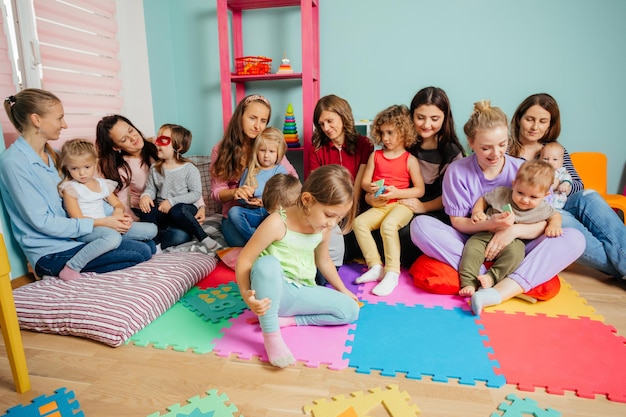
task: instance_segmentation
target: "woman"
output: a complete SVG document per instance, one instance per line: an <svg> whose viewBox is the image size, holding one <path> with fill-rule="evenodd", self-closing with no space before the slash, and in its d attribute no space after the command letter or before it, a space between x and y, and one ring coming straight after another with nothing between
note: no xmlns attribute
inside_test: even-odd
<svg viewBox="0 0 626 417"><path fill-rule="evenodd" d="M26 89L5 99L4 106L9 119L21 135L0 157L0 191L10 218L13 234L38 276L57 276L68 260L74 256L85 244L74 239L92 232L95 227L109 227L124 234L130 227L129 219L122 213L99 219L81 218L67 218L57 186L61 180L58 170L58 157L49 142L58 140L62 130L67 128L62 103L53 93L38 89ZM83 272L106 272L125 268L150 259L152 254L151 247L143 242L123 239L119 247L96 258L85 266Z"/></svg>
<svg viewBox="0 0 626 417"><path fill-rule="evenodd" d="M476 201L482 194L499 186L510 186L523 160L506 155L508 140L508 125L506 115L498 108L491 107L488 101L476 103L474 111L464 128L473 155L451 163L444 177L442 199L446 214L450 216L452 227L430 216L417 216L411 224L411 239L425 254L448 264L458 270L464 244L470 234L482 231L491 231L495 234L487 246L485 254L487 259L494 258L517 237L526 241L526 255L518 269L493 287L476 291L471 298L472 308L475 314L481 314L483 307L494 305L527 291L547 281L577 259L584 249L584 237L576 229L564 228L562 236L553 238L543 236L546 223L526 224L516 224L504 228L494 229L494 219L474 224L469 216Z"/></svg>
<svg viewBox="0 0 626 417"><path fill-rule="evenodd" d="M405 199L399 201L411 208L416 215L428 214L450 225L450 220L443 210L442 197L442 185L444 174L450 163L465 156L465 152L457 137L449 99L445 91L440 88L431 86L419 90L412 99L410 107L410 113L417 132L417 143L408 150L417 158L425 185L425 195L419 199ZM402 249L401 256L401 264L409 268L422 252L411 241L409 224L399 231ZM377 204L384 198L380 197L372 204ZM371 196L367 196L367 200L371 200Z"/></svg>
<svg viewBox="0 0 626 417"><path fill-rule="evenodd" d="M253 141L266 127L271 116L271 107L269 101L261 95L255 94L246 97L238 104L220 142L213 147L211 158L211 195L213 199L222 203L222 233L230 247L241 247L245 245L246 241L228 219L228 210L240 200L246 201L249 205L260 204L253 200L254 188L238 184L244 170L248 165L251 155ZM297 177L297 172L284 156L280 163L286 168L288 173Z"/></svg>
<svg viewBox="0 0 626 417"><path fill-rule="evenodd" d="M104 116L98 123L96 129L96 144L98 151L100 172L105 178L113 180L118 183L115 193L126 208L126 213L138 221L139 219L133 210L139 210L139 199L145 188L150 165L157 160L157 150L154 144L146 140L143 134L133 124L129 119L120 115ZM192 239L190 235L180 229L170 226L160 230L156 240L160 244L162 249L181 244ZM201 225L204 220L204 202L201 198L196 204L199 208L196 217Z"/></svg>
<svg viewBox="0 0 626 417"><path fill-rule="evenodd" d="M565 149L563 165L572 178L571 185L565 205L561 211L563 218L563 226L578 229L585 236L586 248L578 262L618 278L626 277L626 228L621 220L598 193L593 190L583 190L584 186L571 161L569 153ZM557 141L560 131L560 112L556 100L548 94L542 93L529 96L518 106L511 121L511 141L509 149L509 155L527 160L537 159L544 144Z"/></svg>
<svg viewBox="0 0 626 417"><path fill-rule="evenodd" d="M363 192L361 185L361 180L369 157L374 148L372 142L366 137L361 135L356 131L352 111L348 102L344 99L335 95L328 95L319 99L314 110L313 120L315 128L312 139L312 150L309 155L309 167L311 171L321 166L332 164L337 164L347 168L353 179L355 201L360 203ZM348 261L361 256L353 231L344 236L337 227L331 237L330 247L332 260L337 267L342 266L344 259ZM362 203L357 208L357 214L361 213ZM319 282L325 282L318 277Z"/></svg>

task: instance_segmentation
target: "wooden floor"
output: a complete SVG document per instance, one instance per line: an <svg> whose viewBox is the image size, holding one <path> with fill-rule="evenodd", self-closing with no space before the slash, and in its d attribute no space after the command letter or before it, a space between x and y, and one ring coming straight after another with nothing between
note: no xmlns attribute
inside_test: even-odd
<svg viewBox="0 0 626 417"><path fill-rule="evenodd" d="M69 337L40 334L22 331L32 386L32 391L21 395L15 393L4 346L0 344L0 414L16 404L26 404L36 396L53 393L57 388L66 387L74 391L86 417L145 416L155 412L166 413L166 407L213 389L226 394L239 409L240 414L247 417L284 417L305 415L301 408L314 400L394 384L409 394L412 402L420 408L423 416L442 417L489 417L509 392L534 399L544 408L551 407L562 412L564 417L626 417L626 404L611 402L600 396L593 400L577 398L571 391L562 396L547 394L540 389L524 393L509 384L499 389L487 388L483 385L463 386L454 381L446 384L424 380L416 381L400 376L395 378L358 374L351 368L340 371L310 368L299 365L282 370L254 361L220 358L212 354L200 355L189 352L179 352L132 346L110 348L95 342ZM589 269L574 265L560 275L605 318L605 322L616 327L619 335L626 336L626 286ZM388 416L382 407L371 412L370 417Z"/></svg>

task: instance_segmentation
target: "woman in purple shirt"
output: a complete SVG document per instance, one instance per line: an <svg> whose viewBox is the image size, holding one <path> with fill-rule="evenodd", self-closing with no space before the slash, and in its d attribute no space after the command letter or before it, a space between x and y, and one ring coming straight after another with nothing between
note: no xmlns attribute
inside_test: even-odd
<svg viewBox="0 0 626 417"><path fill-rule="evenodd" d="M562 237L548 238L543 235L545 223L529 224L518 224L495 230L491 220L473 224L470 217L474 203L482 194L499 186L511 186L522 160L506 155L508 140L508 125L506 116L498 107L491 107L487 100L475 104L474 111L464 128L470 148L475 152L470 156L453 162L445 173L443 185L443 205L451 220L452 227L430 216L417 216L411 224L411 239L425 254L448 264L458 269L463 247L469 235L481 231L491 230L495 234L487 246L485 255L487 259L494 259L501 250L516 238L526 240L526 257L518 269L493 287L480 290L474 293L471 299L473 312L478 315L484 307L498 304L508 299L525 292L547 281L577 259L585 248L585 239L578 230L564 228Z"/></svg>

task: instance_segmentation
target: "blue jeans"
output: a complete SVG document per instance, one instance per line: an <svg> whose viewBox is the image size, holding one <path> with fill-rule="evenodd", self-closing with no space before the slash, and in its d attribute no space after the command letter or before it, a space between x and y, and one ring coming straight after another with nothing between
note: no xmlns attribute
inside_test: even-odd
<svg viewBox="0 0 626 417"><path fill-rule="evenodd" d="M282 266L277 258L271 255L266 255L257 259L253 265L250 275L251 289L255 290L257 299L269 298L271 302L269 310L263 315L259 317L259 323L264 333L275 332L279 330L278 317L294 317L298 326L309 325L324 326L349 324L358 318L359 308L357 302L345 294L330 288L316 285L312 286L300 286L287 282L284 275Z"/></svg>
<svg viewBox="0 0 626 417"><path fill-rule="evenodd" d="M155 237L157 233L157 226L151 223L141 222L133 222L130 229L123 235L113 229L106 227L95 227L91 233L77 238L77 240L86 243L77 254L66 263L70 268L76 271L81 271L89 262L103 254L119 247L123 239L128 239L142 241L148 241Z"/></svg>
<svg viewBox="0 0 626 417"><path fill-rule="evenodd" d="M221 224L221 230L224 237L229 247L243 247L248 241L242 236L234 225L232 221L228 218L223 217Z"/></svg>
<svg viewBox="0 0 626 417"><path fill-rule="evenodd" d="M251 238L254 233L263 220L269 215L266 209L262 207L255 208L251 208L240 206L232 206L228 212L228 217L232 224L232 226L236 228L240 236L247 241Z"/></svg>
<svg viewBox="0 0 626 417"><path fill-rule="evenodd" d="M150 259L152 255L151 247L146 243L128 239L122 239L119 247L103 254L90 262L82 269L82 272L92 272L103 273L126 268ZM82 249L84 245L81 245L66 251L58 253L46 255L40 258L35 265L35 271L38 276L48 275L51 276L58 276L58 274L68 261Z"/></svg>
<svg viewBox="0 0 626 417"><path fill-rule="evenodd" d="M586 248L577 262L618 278L626 277L626 227L619 217L595 190L586 190L569 195L563 210L559 210L563 217L563 227L569 227L577 229L585 236Z"/></svg>

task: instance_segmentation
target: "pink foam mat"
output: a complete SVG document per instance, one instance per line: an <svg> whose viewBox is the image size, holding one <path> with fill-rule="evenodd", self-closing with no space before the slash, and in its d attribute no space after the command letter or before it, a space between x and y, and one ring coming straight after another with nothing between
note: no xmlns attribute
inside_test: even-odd
<svg viewBox="0 0 626 417"><path fill-rule="evenodd" d="M340 370L348 367L348 360L343 358L343 354L346 350L346 340L352 340L353 336L348 333L355 325L345 325L341 326L312 326L288 327L281 329L285 342L290 348L294 356L298 361L302 361L308 367L318 367L325 364L330 370ZM247 323L247 319L256 317L249 309L239 316L230 320L232 324L230 328L223 329L224 337L215 341L215 346L213 350L218 356L229 356L233 354L242 359L249 359L253 357L259 357L261 361L268 362L267 356L263 344L263 337L259 325Z"/></svg>
<svg viewBox="0 0 626 417"><path fill-rule="evenodd" d="M412 277L406 269L402 269L398 286L389 296L380 297L370 293L377 283L373 282L359 285L356 293L361 300L365 300L370 303L385 303L393 305L402 304L409 306L422 305L426 307L432 307L439 306L446 309L461 308L466 310L470 309L466 298L457 296L434 294L426 292L416 287L413 283ZM340 270L342 280L352 282L367 269L365 265L357 264L344 265Z"/></svg>

